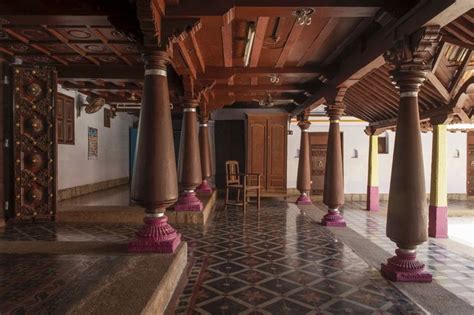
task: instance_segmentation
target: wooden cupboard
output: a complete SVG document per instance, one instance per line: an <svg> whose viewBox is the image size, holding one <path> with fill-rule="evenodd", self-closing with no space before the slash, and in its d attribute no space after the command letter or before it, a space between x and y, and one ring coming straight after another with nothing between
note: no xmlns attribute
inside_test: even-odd
<svg viewBox="0 0 474 315"><path fill-rule="evenodd" d="M286 195L287 173L287 136L288 114L283 113L273 114L257 114L247 114L247 146L246 173L258 173L262 175L261 180L261 186L262 196L271 196Z"/></svg>

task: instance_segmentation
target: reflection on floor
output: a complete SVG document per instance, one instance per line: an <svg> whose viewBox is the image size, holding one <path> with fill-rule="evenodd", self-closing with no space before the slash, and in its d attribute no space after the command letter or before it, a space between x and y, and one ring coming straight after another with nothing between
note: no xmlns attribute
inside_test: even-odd
<svg viewBox="0 0 474 315"><path fill-rule="evenodd" d="M377 270L369 266L349 248L340 242L326 229L302 214L297 207L282 201L265 201L261 213L249 210L245 216L241 210L218 211L214 220L205 233L196 229L181 229L190 249L189 257L192 264L189 280L180 297L176 310L177 314L235 314L239 313L252 314L314 314L320 312L338 314L369 314L375 311L400 314L416 314L424 312L390 283L382 278Z"/></svg>
<svg viewBox="0 0 474 315"><path fill-rule="evenodd" d="M189 226L176 226L189 244L189 275L183 290L179 295L174 311L179 314L191 313L196 314L312 314L365 314L369 313L420 314L425 312L392 284L381 278L379 271L366 263L327 229L312 221L293 204L273 199L264 199L260 213L251 207L244 216L241 209L229 208L226 212L219 201L215 216L205 228ZM120 256L103 253L104 255L74 255L20 254L0 255L0 314L16 311L20 313L66 312L57 305L73 300L77 295L94 286L95 281L114 266L123 262L127 255ZM113 242L127 242L134 234L138 226L134 224L76 224L52 223L7 225L0 233L0 241ZM474 278L474 261L446 249L433 239L420 248L420 258L433 274L436 282L473 305ZM345 216L349 227L387 252L387 258L393 254L394 244L385 237L385 211L375 214L362 211L364 202L353 202L346 204ZM128 204L128 187L125 186L64 202L71 207L85 203L92 206L109 204L107 198L121 205ZM322 203L315 203L316 207L326 210Z"/></svg>
<svg viewBox="0 0 474 315"><path fill-rule="evenodd" d="M77 197L60 201L58 204L59 211L65 211L75 209L79 206L130 206L129 189L129 185L123 185L117 187L92 193Z"/></svg>
<svg viewBox="0 0 474 315"><path fill-rule="evenodd" d="M417 248L418 257L427 267L429 272L433 274L433 279L445 288L464 300L474 306L474 260L468 257L464 257L445 248L439 244L433 239L431 239ZM365 209L365 203L359 202L350 202L343 207L348 210L344 212L344 216L349 227L378 246L387 251L387 257L393 255L396 245L385 236L386 216L384 210L380 213L370 213L361 209ZM326 207L318 202L315 206L325 211Z"/></svg>

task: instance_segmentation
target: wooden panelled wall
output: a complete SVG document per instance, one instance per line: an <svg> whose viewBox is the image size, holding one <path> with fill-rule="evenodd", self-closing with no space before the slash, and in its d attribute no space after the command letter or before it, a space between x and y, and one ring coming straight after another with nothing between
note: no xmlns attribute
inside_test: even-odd
<svg viewBox="0 0 474 315"><path fill-rule="evenodd" d="M262 175L261 180L262 196L282 195L286 195L287 173L287 144L288 114L284 113L280 114L247 114L247 152L246 173L258 173Z"/></svg>

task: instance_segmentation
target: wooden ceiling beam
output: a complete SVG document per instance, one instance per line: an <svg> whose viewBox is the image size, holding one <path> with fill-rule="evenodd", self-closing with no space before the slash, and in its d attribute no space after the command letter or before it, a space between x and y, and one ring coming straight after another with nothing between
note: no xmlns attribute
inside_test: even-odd
<svg viewBox="0 0 474 315"><path fill-rule="evenodd" d="M451 99L451 98L450 94L446 88L441 82L439 79L433 72L429 71L427 74L427 78L428 80L437 91L439 94L443 99L445 104L447 104Z"/></svg>
<svg viewBox="0 0 474 315"><path fill-rule="evenodd" d="M275 67L279 68L284 67L286 61L291 51L295 45L298 41L301 34L304 28L304 25L300 25L295 18L295 21L285 44L275 65Z"/></svg>
<svg viewBox="0 0 474 315"><path fill-rule="evenodd" d="M295 84L293 85L234 85L216 84L213 89L216 90L221 90L231 92L275 92L275 91L279 92L283 92L296 93L303 92L306 90L303 86Z"/></svg>
<svg viewBox="0 0 474 315"><path fill-rule="evenodd" d="M167 6L166 15L172 17L187 17L210 16L225 16L230 10L236 18L244 17L246 18L251 17L266 16L270 17L275 16L291 16L294 11L302 7L310 7L319 12L320 16L329 17L373 17L380 8L387 4L381 0L351 0L347 1L327 0L314 1L308 0L208 0L204 6L201 2L194 2L191 0L181 0L178 5L172 6Z"/></svg>
<svg viewBox="0 0 474 315"><path fill-rule="evenodd" d="M446 42L454 45L472 50L474 50L474 45L466 42L464 42L445 33L443 33L442 36L442 40Z"/></svg>
<svg viewBox="0 0 474 315"><path fill-rule="evenodd" d="M132 63L124 56L123 55L114 45L110 44L108 40L100 31L95 28L88 26L87 28L100 39L101 43L103 43L109 49L114 53L116 54L116 56L128 65L132 65Z"/></svg>
<svg viewBox="0 0 474 315"><path fill-rule="evenodd" d="M302 66L306 64L311 58L316 50L323 45L332 33L334 29L337 25L338 24L338 20L334 18L330 18L324 27L308 48L303 56L299 61L297 65Z"/></svg>
<svg viewBox="0 0 474 315"><path fill-rule="evenodd" d="M420 2L396 21L388 24L382 27L362 40L361 38L356 46L352 46L345 49L339 54L345 56L338 64L337 71L324 86L311 96L300 106L294 109L290 114L297 115L306 108L330 95L339 86L344 86L346 80L362 69L368 67L393 46L393 42L418 30L428 22L438 24L443 26L444 19L447 19L446 15L439 16L446 11L449 11L449 15L462 14L466 11L466 7L453 5L457 1L453 0L440 0L438 1L432 1ZM463 1L466 5L469 5L468 1Z"/></svg>
<svg viewBox="0 0 474 315"><path fill-rule="evenodd" d="M60 80L78 80L83 81L98 80L100 79L112 81L114 80L119 81L136 81L134 80L142 81L144 78L144 70L142 66L109 65L95 66L80 65L76 66L70 65L68 66L57 66L58 78Z"/></svg>
<svg viewBox="0 0 474 315"><path fill-rule="evenodd" d="M252 67L257 67L260 58L261 50L262 50L265 37L266 31L269 21L269 17L264 16L262 17L258 17L255 29L255 37L252 50L251 53L249 66Z"/></svg>
<svg viewBox="0 0 474 315"><path fill-rule="evenodd" d="M463 76L474 54L474 51L470 50L466 55L463 61L450 84L448 88L450 95L453 96L457 93L457 88L460 83Z"/></svg>
<svg viewBox="0 0 474 315"><path fill-rule="evenodd" d="M205 74L198 74L198 80L213 80L220 79L225 80L235 75L247 77L258 76L256 77L267 76L275 74L287 77L321 77L321 80L325 78L319 67L286 67L282 68L266 67L236 67L232 68L207 66Z"/></svg>
<svg viewBox="0 0 474 315"><path fill-rule="evenodd" d="M221 27L222 43L223 57L224 63L224 67L232 67L233 59L233 54L232 50L233 42L232 27L232 23L230 22L225 24L225 25Z"/></svg>

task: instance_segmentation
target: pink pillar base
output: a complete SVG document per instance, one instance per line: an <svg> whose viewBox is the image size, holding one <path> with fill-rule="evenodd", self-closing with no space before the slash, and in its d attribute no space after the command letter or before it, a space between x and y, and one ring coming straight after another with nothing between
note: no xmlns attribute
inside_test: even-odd
<svg viewBox="0 0 474 315"><path fill-rule="evenodd" d="M179 233L167 223L168 219L165 215L161 217L145 217L144 222L145 223L136 234L136 238L128 243L128 252L142 252L167 253L173 253L181 242L181 234Z"/></svg>
<svg viewBox="0 0 474 315"><path fill-rule="evenodd" d="M381 264L381 272L384 277L392 281L397 282L432 282L432 275L424 270L425 265L417 260L416 259L416 253L403 253L400 249L396 249L396 255L388 259L386 264Z"/></svg>
<svg viewBox="0 0 474 315"><path fill-rule="evenodd" d="M379 211L379 187L377 186L368 186L367 189L367 211Z"/></svg>
<svg viewBox="0 0 474 315"><path fill-rule="evenodd" d="M301 194L296 201L296 204L299 205L311 205L312 203L312 202L309 196L305 194Z"/></svg>
<svg viewBox="0 0 474 315"><path fill-rule="evenodd" d="M210 187L207 180L203 180L201 184L197 187L196 192L204 194L212 194L213 189Z"/></svg>
<svg viewBox="0 0 474 315"><path fill-rule="evenodd" d="M441 238L448 238L448 210L447 206L431 206L430 204L429 211L429 220L428 233L430 237Z"/></svg>
<svg viewBox="0 0 474 315"><path fill-rule="evenodd" d="M178 200L174 207L175 212L176 211L202 211L203 209L203 203L196 197L196 193L194 192L190 192L186 191L180 195Z"/></svg>
<svg viewBox="0 0 474 315"><path fill-rule="evenodd" d="M346 227L346 223L342 215L340 215L339 211L329 210L328 212L323 218L321 222L323 226L334 227Z"/></svg>

